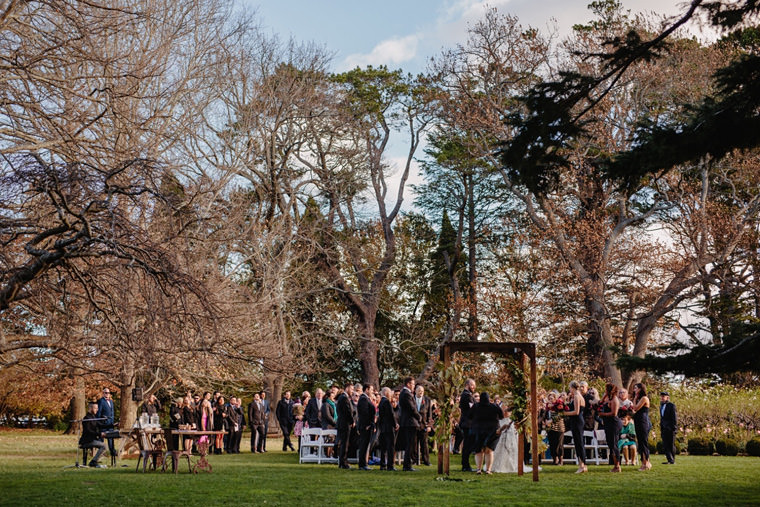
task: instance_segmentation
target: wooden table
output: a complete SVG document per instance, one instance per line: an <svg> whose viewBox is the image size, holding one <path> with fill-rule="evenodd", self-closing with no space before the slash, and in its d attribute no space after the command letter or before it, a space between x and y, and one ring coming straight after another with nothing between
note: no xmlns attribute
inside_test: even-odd
<svg viewBox="0 0 760 507"><path fill-rule="evenodd" d="M119 455L125 447L134 442L138 445L139 453L136 470L139 470L139 466L141 459L143 462L143 471L146 471L149 457L155 470L158 464L157 462L159 458L162 460L161 465L163 466L165 461L166 443L162 440L156 441L154 437L165 435L165 429L158 427L147 427L145 428L133 428L129 430L122 430L121 432L126 438L123 440Z"/></svg>
<svg viewBox="0 0 760 507"><path fill-rule="evenodd" d="M215 437L216 435L225 434L225 431L213 431L191 430L171 429L172 435L179 435L184 447L184 439L192 439L198 449L199 457L198 461L192 466L192 472L197 474L199 470L211 473L213 468L206 458L210 444L209 442L199 443L200 438L204 436ZM192 447L189 449L184 449L183 452L189 455L192 451Z"/></svg>

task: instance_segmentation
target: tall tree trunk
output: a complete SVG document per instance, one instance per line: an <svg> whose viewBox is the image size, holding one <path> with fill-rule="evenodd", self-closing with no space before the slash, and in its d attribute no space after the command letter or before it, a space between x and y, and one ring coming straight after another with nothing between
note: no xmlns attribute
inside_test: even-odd
<svg viewBox="0 0 760 507"><path fill-rule="evenodd" d="M133 401L132 396L132 391L136 386L136 378L134 366L131 359L127 359L123 365L119 381L120 397L119 426L122 429L130 429L135 422L137 410L137 402Z"/></svg>
<svg viewBox="0 0 760 507"><path fill-rule="evenodd" d="M477 341L479 333L477 290L477 272L476 237L474 187L474 178L472 172L467 176L468 186L467 192L468 218L468 246L469 296L469 311L468 328L469 336L471 341Z"/></svg>
<svg viewBox="0 0 760 507"><path fill-rule="evenodd" d="M359 356L360 362L362 366L362 383L372 385L379 389L379 368L378 361L379 345L375 335L375 327L376 309L370 307L369 310L360 320L360 332L361 338Z"/></svg>
<svg viewBox="0 0 760 507"><path fill-rule="evenodd" d="M281 374L272 374L264 377L264 390L270 403L270 413L268 419L268 428L277 431L279 427L275 414L276 405L282 397L283 377Z"/></svg>
<svg viewBox="0 0 760 507"><path fill-rule="evenodd" d="M74 370L73 375L75 380L74 391L70 404L70 415L72 421L80 421L86 414L86 401L85 382L80 370L78 368ZM81 422L71 422L64 434L79 434L81 430Z"/></svg>
<svg viewBox="0 0 760 507"><path fill-rule="evenodd" d="M609 317L605 307L600 296L594 297L587 297L586 304L590 316L589 323L589 343L594 344L598 344L599 354L604 370L605 377L618 386L622 386L622 376L620 370L615 363L616 357L611 348L614 344L610 327Z"/></svg>

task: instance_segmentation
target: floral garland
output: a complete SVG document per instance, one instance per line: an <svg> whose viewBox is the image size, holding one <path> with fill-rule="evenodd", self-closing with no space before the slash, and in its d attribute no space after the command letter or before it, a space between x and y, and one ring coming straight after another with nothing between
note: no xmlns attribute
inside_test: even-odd
<svg viewBox="0 0 760 507"><path fill-rule="evenodd" d="M508 404L512 407L512 420L515 422L517 430L522 433L526 427L530 416L529 403L528 399L530 390L530 382L529 377L517 359L512 357L502 359L502 362L511 377L512 383L509 389L511 397Z"/></svg>
<svg viewBox="0 0 760 507"><path fill-rule="evenodd" d="M430 392L439 402L439 408L440 412L435 424L435 436L438 450L449 447L449 442L453 429L455 420L456 412L458 408L455 403L457 392L457 387L464 375L462 366L455 363L446 369L442 363L438 363L435 375L431 379Z"/></svg>

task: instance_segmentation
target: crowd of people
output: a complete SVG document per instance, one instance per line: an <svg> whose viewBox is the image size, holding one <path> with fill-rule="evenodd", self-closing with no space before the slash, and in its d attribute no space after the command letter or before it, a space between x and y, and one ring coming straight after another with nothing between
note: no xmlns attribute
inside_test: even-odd
<svg viewBox="0 0 760 507"><path fill-rule="evenodd" d="M404 451L403 470L414 471L413 464L430 466L430 449L429 440L433 433L434 423L438 413L434 400L425 395L424 386L415 386L414 378L408 377L401 388L393 390L385 386L378 391L371 385L346 383L341 390L338 386L332 386L326 390L316 389L314 398L306 391L295 401L291 399L291 393L286 390L276 409L276 417L283 434L283 451L293 448L290 439L291 430L299 439L305 428L335 429L337 433L333 451L341 469L351 468L348 456L358 456L358 467L362 470L369 470L371 465L379 465L381 470L395 470L396 451Z"/></svg>
<svg viewBox="0 0 760 507"><path fill-rule="evenodd" d="M358 456L358 469L369 470L371 465L379 465L381 470L395 470L398 457L403 456L402 471L414 471L413 465L430 466L430 455L436 420L440 414L436 401L425 395L425 389L408 376L400 388L384 387L378 391L371 385L347 383L341 389L334 385L325 390L316 388L313 398L307 390L295 398L286 390L275 407L275 416L282 434L282 451L296 451L290 436L295 435L300 450L301 437L306 428L335 429L337 434L332 450L341 469L350 468L348 456ZM571 433L578 465L577 473L587 472L583 432L589 430L604 430L613 472L621 472L621 465L633 464L638 453L642 472L651 468L648 438L652 426L649 416L651 403L645 385L635 384L632 398L625 389L607 383L603 397L585 382L572 381L567 392L550 391L539 395L539 423L547 438L552 461L555 465L563 465L566 431ZM461 454L462 470L488 474L495 472L512 473L517 471L518 434L511 416L511 409L496 394L492 400L487 392L477 393L475 380L467 378L463 390L455 402L457 409L451 444L454 454ZM191 394L175 399L169 410L169 427L221 431L212 440L205 436L197 442L208 445L210 454L239 454L243 432L247 426L251 430L250 449L252 453L267 453L266 445L271 406L265 391L256 392L246 410L239 397L226 398L219 391ZM105 387L103 397L91 406L81 439L95 442L114 425L114 408L109 389ZM675 463L674 441L677 424L675 405L671 403L667 392L661 392L660 428L667 464ZM150 417L162 411L161 402L151 394L139 409ZM103 443L91 462L94 467L106 447ZM110 452L114 454L113 441L109 439ZM185 447L193 445L192 440L186 440ZM180 446L175 435L174 449ZM471 456L476 464L472 469Z"/></svg>
<svg viewBox="0 0 760 507"><path fill-rule="evenodd" d="M652 426L649 414L651 403L645 384L639 383L634 385L632 398L627 390L610 383L606 384L604 395L600 398L599 393L585 382L572 381L567 392L550 391L539 403L542 408L538 419L546 432L553 463L559 465L563 463L565 431L570 431L578 462L577 474L587 472L584 431L604 430L612 472L621 472L621 465L634 465L637 452L640 457L640 472L652 469L648 439ZM669 393L662 391L660 395L660 430L667 464L675 464L675 449L674 445L677 422L676 408L669 398Z"/></svg>

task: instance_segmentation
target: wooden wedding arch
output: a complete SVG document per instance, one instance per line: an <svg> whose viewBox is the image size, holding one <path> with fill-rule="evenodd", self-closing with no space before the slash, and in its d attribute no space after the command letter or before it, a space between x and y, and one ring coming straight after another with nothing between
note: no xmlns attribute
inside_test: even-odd
<svg viewBox="0 0 760 507"><path fill-rule="evenodd" d="M530 413L531 427L532 473L533 481L536 482L540 479L538 474L540 465L538 439L537 379L536 352L536 347L534 343L513 342L449 342L443 346L440 358L446 368L450 367L451 357L454 352L487 353L499 354L503 356L510 356L516 358L519 364L524 368L526 361L529 361L530 369ZM448 475L450 471L449 446L445 445L443 451L443 462L439 461L439 472ZM524 453L523 438L518 438L519 449L518 458L518 475L523 475Z"/></svg>

